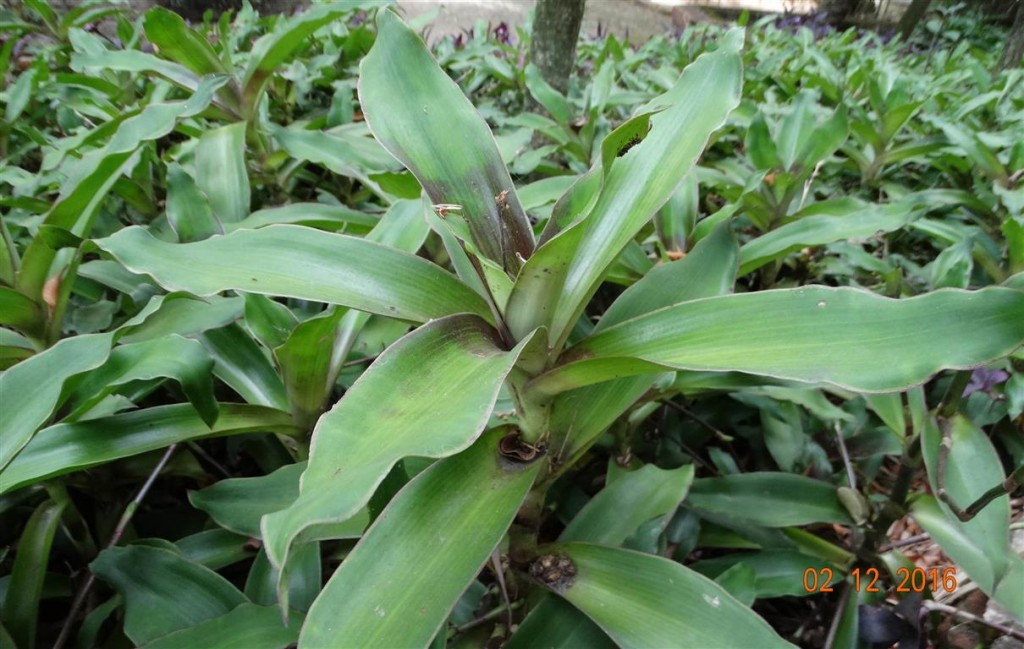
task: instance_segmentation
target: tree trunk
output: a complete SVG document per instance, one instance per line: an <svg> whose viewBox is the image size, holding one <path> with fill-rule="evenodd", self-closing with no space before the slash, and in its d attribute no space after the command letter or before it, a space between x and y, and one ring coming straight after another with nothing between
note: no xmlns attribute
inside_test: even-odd
<svg viewBox="0 0 1024 649"><path fill-rule="evenodd" d="M580 31L584 9L585 0L538 0L535 11L531 49L531 59L548 83L563 93L567 93L569 77L575 61L575 49Z"/></svg>
<svg viewBox="0 0 1024 649"><path fill-rule="evenodd" d="M998 68L1000 70L1021 66L1024 55L1024 1L1017 3L1015 20L1007 36L1007 40Z"/></svg>
<svg viewBox="0 0 1024 649"><path fill-rule="evenodd" d="M901 18L898 25L898 30L904 40L909 39L916 26L927 12L932 0L913 0Z"/></svg>

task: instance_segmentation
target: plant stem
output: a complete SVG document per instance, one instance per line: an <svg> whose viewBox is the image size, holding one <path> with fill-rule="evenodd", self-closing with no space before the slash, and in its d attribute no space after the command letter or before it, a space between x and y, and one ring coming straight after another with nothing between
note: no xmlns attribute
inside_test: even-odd
<svg viewBox="0 0 1024 649"><path fill-rule="evenodd" d="M879 548L879 552L883 553L894 549L908 546L927 541L931 538L929 534L923 533L903 539L885 544Z"/></svg>
<svg viewBox="0 0 1024 649"><path fill-rule="evenodd" d="M964 370L955 373L949 385L939 408L938 414L940 418L947 419L955 415L959 409L963 394L970 381L972 370Z"/></svg>
<svg viewBox="0 0 1024 649"><path fill-rule="evenodd" d="M883 537L890 526L903 512L907 495L913 478L920 465L920 437L914 437L907 445L901 460L899 470L887 503L873 525L873 537L877 539Z"/></svg>
<svg viewBox="0 0 1024 649"><path fill-rule="evenodd" d="M462 625L455 627L454 632L456 634L464 632L487 622L495 619L507 610L509 614L523 605L524 600L519 600L510 604L502 604L482 616L468 622Z"/></svg>
<svg viewBox="0 0 1024 649"><path fill-rule="evenodd" d="M176 443L168 446L164 454L158 462L137 494L127 506L104 549L108 549L116 545L123 535L133 516L155 481L178 447ZM95 575L90 573L89 577L76 594L62 629L54 645L54 649L63 649L70 635L72 625L85 601L87 595L95 581Z"/></svg>
<svg viewBox="0 0 1024 649"><path fill-rule="evenodd" d="M999 623L990 621L980 616L959 609L955 607L928 600L922 600L922 606L930 611L940 612L967 621L984 625L996 630L1001 633L1024 641L1024 632L1012 627L1006 626Z"/></svg>
<svg viewBox="0 0 1024 649"><path fill-rule="evenodd" d="M851 592L850 582L845 582L844 586L824 644L825 649L833 649L837 633Z"/></svg>
<svg viewBox="0 0 1024 649"><path fill-rule="evenodd" d="M857 485L856 474L852 464L846 447L842 429L838 421L835 425L835 431L837 438L837 442L847 473L849 485L852 490L857 490Z"/></svg>

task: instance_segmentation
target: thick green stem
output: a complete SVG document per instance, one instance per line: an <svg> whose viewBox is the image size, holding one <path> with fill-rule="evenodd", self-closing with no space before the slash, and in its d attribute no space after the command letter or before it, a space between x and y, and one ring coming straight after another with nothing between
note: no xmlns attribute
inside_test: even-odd
<svg viewBox="0 0 1024 649"><path fill-rule="evenodd" d="M531 377L526 373L517 369L509 376L508 383L516 407L522 439L529 444L535 444L546 439L550 432L549 421L552 398L546 395L541 395L534 391L528 390L524 387Z"/></svg>

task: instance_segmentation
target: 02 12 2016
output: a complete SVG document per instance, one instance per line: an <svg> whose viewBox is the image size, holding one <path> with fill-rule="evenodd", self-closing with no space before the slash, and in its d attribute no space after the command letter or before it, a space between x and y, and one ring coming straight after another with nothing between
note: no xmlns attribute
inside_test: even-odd
<svg viewBox="0 0 1024 649"><path fill-rule="evenodd" d="M945 591L950 592L957 590L956 568L948 567L943 569L935 568L926 569L918 567L912 568L901 567L896 570L894 584L896 593L924 592L926 590L933 592ZM808 592L832 592L833 570L829 568L808 568L803 574L803 587ZM881 576L877 568L856 568L848 574L853 580L854 590L858 592L881 592L878 582Z"/></svg>

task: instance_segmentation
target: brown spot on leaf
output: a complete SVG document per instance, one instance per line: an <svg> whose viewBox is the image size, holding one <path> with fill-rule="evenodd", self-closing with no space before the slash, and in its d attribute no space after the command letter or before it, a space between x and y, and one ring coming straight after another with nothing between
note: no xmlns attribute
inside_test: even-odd
<svg viewBox="0 0 1024 649"><path fill-rule="evenodd" d="M626 144L621 147L616 155L618 157L625 155L629 150L641 142L642 138L637 135L633 135L626 143Z"/></svg>
<svg viewBox="0 0 1024 649"><path fill-rule="evenodd" d="M577 572L576 566L566 554L546 554L540 556L530 565L529 572L530 576L556 591L561 593L573 585Z"/></svg>
<svg viewBox="0 0 1024 649"><path fill-rule="evenodd" d="M48 306L51 314L52 314L57 302L61 282L60 275L57 275L47 280L44 285L42 291L42 299Z"/></svg>
<svg viewBox="0 0 1024 649"><path fill-rule="evenodd" d="M498 447L498 451L501 456L512 462L519 463L527 463L532 462L545 454L546 450L546 445L542 443L532 444L523 439L520 432L516 430L504 436L499 442Z"/></svg>

